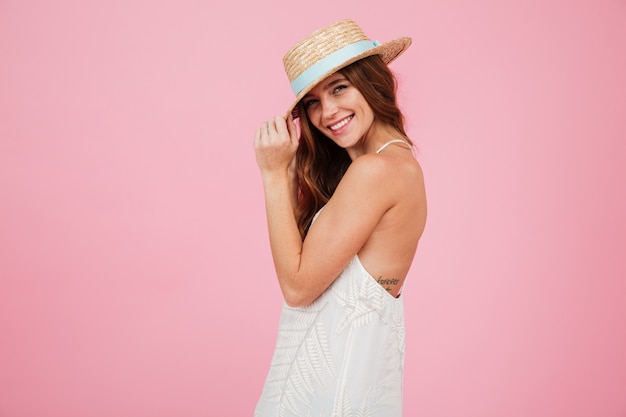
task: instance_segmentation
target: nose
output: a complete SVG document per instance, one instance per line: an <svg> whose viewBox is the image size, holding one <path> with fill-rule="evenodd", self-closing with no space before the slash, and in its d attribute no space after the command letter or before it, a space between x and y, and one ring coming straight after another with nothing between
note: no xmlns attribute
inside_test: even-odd
<svg viewBox="0 0 626 417"><path fill-rule="evenodd" d="M332 118L337 112L337 107L335 102L336 101L331 98L324 98L321 100L322 110L322 114L324 118Z"/></svg>

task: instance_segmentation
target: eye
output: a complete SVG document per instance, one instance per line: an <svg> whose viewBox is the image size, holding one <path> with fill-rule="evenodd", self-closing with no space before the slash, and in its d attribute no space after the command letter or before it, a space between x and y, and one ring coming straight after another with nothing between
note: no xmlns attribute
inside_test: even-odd
<svg viewBox="0 0 626 417"><path fill-rule="evenodd" d="M337 85L333 90L333 94L335 94L348 87L347 85L339 84L341 85Z"/></svg>
<svg viewBox="0 0 626 417"><path fill-rule="evenodd" d="M304 100L304 105L305 109L307 109L313 105L319 102L319 100L315 99L309 99L305 101Z"/></svg>

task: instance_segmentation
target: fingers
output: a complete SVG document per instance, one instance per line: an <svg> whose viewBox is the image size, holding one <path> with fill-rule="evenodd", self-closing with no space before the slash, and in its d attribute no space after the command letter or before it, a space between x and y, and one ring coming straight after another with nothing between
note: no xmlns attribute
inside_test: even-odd
<svg viewBox="0 0 626 417"><path fill-rule="evenodd" d="M275 127L277 134L280 138L281 142L288 142L291 148L295 147L297 148L299 142L298 139L297 129L294 121L292 117L285 118L284 116L278 116L273 119L273 126Z"/></svg>
<svg viewBox="0 0 626 417"><path fill-rule="evenodd" d="M287 148L289 153L295 153L299 143L297 129L294 121L292 117L276 116L261 125L255 132L254 144L256 148Z"/></svg>
<svg viewBox="0 0 626 417"><path fill-rule="evenodd" d="M290 141L290 137L286 122L284 117L282 116L276 116L274 120L273 118L273 123L277 133L283 140L286 139Z"/></svg>
<svg viewBox="0 0 626 417"><path fill-rule="evenodd" d="M275 129L273 126L273 119L263 123L257 130L256 128L255 134L254 143L256 147L262 146L271 143L272 133Z"/></svg>
<svg viewBox="0 0 626 417"><path fill-rule="evenodd" d="M292 119L287 119L283 116L278 116L264 123L255 131L254 144L256 155L257 163L263 172L275 172L286 171L293 168L294 161L298 146L298 141L296 131L296 127Z"/></svg>
<svg viewBox="0 0 626 417"><path fill-rule="evenodd" d="M290 136L292 142L298 143L298 135L296 125L294 121L293 116L290 114L287 121L287 125Z"/></svg>
<svg viewBox="0 0 626 417"><path fill-rule="evenodd" d="M275 136L277 132L277 127L276 123L274 119L270 119L265 125L266 125L268 137L270 137L270 138Z"/></svg>
<svg viewBox="0 0 626 417"><path fill-rule="evenodd" d="M270 136L271 128L271 120L266 122L260 127L260 138L265 141L269 140Z"/></svg>
<svg viewBox="0 0 626 417"><path fill-rule="evenodd" d="M278 131L277 126L275 119L271 119L266 122L262 124L260 128L256 130L259 132L259 138L263 139L267 139L272 138L276 135Z"/></svg>
<svg viewBox="0 0 626 417"><path fill-rule="evenodd" d="M291 121L292 126L288 126L287 121L283 116L278 116L265 122L255 133L255 140L266 142L268 141L272 143L288 141L293 141L293 134L295 131L293 121Z"/></svg>

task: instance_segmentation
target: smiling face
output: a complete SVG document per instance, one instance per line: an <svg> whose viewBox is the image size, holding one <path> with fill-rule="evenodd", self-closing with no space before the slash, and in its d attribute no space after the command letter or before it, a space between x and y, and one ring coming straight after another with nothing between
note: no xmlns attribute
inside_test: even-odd
<svg viewBox="0 0 626 417"><path fill-rule="evenodd" d="M373 111L362 94L342 73L337 72L319 83L301 100L309 120L320 132L332 140L339 146L348 150L361 145L373 126L375 119Z"/></svg>

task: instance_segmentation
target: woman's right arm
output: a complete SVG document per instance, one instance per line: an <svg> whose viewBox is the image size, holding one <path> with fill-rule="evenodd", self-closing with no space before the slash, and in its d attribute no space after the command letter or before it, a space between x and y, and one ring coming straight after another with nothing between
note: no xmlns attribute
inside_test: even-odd
<svg viewBox="0 0 626 417"><path fill-rule="evenodd" d="M366 155L353 162L330 200L303 242L294 215L293 183L290 179L289 169L298 146L294 122L279 116L258 129L255 138L255 150L263 181L270 244L277 277L286 303L291 306L302 306L310 304L327 288L366 242L385 212L397 203L400 194L388 180L393 177L397 167L387 160L373 155Z"/></svg>
<svg viewBox="0 0 626 417"><path fill-rule="evenodd" d="M262 125L256 132L254 145L256 154L257 163L260 169L263 183L270 245L276 271L281 289L286 302L291 305L298 304L292 293L294 279L299 268L303 242L299 232L294 213L297 195L294 160L298 145L298 140L294 120L279 116Z"/></svg>

